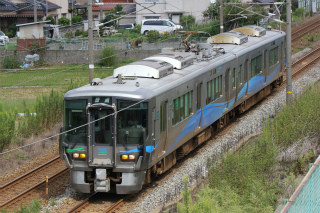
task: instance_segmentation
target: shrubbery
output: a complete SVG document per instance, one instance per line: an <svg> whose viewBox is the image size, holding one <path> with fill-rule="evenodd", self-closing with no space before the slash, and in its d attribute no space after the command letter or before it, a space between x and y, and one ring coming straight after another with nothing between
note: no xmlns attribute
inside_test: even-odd
<svg viewBox="0 0 320 213"><path fill-rule="evenodd" d="M160 33L158 31L154 30L150 30L147 34L147 40L149 43L156 42L160 37Z"/></svg>
<svg viewBox="0 0 320 213"><path fill-rule="evenodd" d="M182 16L180 19L180 26L181 24L184 28L185 29L189 29L193 26L195 25L195 18L191 15L185 15L187 16Z"/></svg>
<svg viewBox="0 0 320 213"><path fill-rule="evenodd" d="M17 56L13 55L14 56L5 56L3 59L1 64L3 68L8 69L15 69L20 67L21 64L22 66L22 62L18 60Z"/></svg>
<svg viewBox="0 0 320 213"><path fill-rule="evenodd" d="M82 22L82 17L80 16L73 16L71 20L72 25L73 24Z"/></svg>
<svg viewBox="0 0 320 213"><path fill-rule="evenodd" d="M16 112L14 111L10 111L8 112L4 111L4 110L1 103L0 104L0 152L2 152L6 146L8 146L12 140L12 139L14 136L15 130Z"/></svg>
<svg viewBox="0 0 320 213"><path fill-rule="evenodd" d="M100 63L99 64L103 66L111 67L115 65L116 63L116 57L115 52L116 54L115 48L112 46L106 46L103 50L100 56L99 55L100 61Z"/></svg>
<svg viewBox="0 0 320 213"><path fill-rule="evenodd" d="M69 19L65 17L62 17L58 19L58 24L62 26L66 26L70 24L70 20Z"/></svg>

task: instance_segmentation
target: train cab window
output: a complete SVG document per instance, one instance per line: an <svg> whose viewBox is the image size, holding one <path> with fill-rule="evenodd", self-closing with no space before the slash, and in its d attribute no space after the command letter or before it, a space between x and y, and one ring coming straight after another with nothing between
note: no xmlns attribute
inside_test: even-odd
<svg viewBox="0 0 320 213"><path fill-rule="evenodd" d="M242 63L238 68L238 84L239 86L242 82L242 74L241 76L242 72Z"/></svg>
<svg viewBox="0 0 320 213"><path fill-rule="evenodd" d="M261 70L262 72L262 55L260 55L256 57L251 60L251 77L253 77L259 74L260 72Z"/></svg>
<svg viewBox="0 0 320 213"><path fill-rule="evenodd" d="M189 116L192 112L192 105L193 91L191 91L173 100L172 105L172 125L174 125L179 122L183 120Z"/></svg>
<svg viewBox="0 0 320 213"><path fill-rule="evenodd" d="M279 52L278 47L276 47L272 49L269 51L269 66L272 66L278 63L279 61Z"/></svg>
<svg viewBox="0 0 320 213"><path fill-rule="evenodd" d="M248 81L248 72L249 64L248 66L249 61L248 58L245 62L244 67L244 78L245 82Z"/></svg>
<svg viewBox="0 0 320 213"><path fill-rule="evenodd" d="M68 100L66 101L65 102L65 131L73 129L72 131L65 133L64 138L65 142L70 143L78 143L85 144L87 140L87 128L86 126L80 127L82 128L74 129L74 128L78 127L87 123L87 116L86 112L87 100Z"/></svg>
<svg viewBox="0 0 320 213"><path fill-rule="evenodd" d="M233 68L232 73L232 87L235 88L236 86L236 68Z"/></svg>
<svg viewBox="0 0 320 213"><path fill-rule="evenodd" d="M148 103L144 102L140 103L133 101L122 100L118 100L117 107L118 112L117 117L117 144L138 144L142 145L144 143L143 139L145 133L145 139L148 134Z"/></svg>
<svg viewBox="0 0 320 213"><path fill-rule="evenodd" d="M108 110L100 109L95 109L91 111L91 113L93 116L95 121L94 124L94 139L95 143L100 144L111 144L112 140L112 137L111 126L113 110L109 109Z"/></svg>

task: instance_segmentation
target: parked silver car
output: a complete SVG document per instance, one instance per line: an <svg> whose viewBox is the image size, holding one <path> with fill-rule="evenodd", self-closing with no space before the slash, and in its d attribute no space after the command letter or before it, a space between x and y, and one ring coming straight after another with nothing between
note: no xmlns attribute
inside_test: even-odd
<svg viewBox="0 0 320 213"><path fill-rule="evenodd" d="M142 20L141 25L141 34L146 34L151 30L155 30L159 32L159 33L170 32L174 32L183 28L181 25L177 25L171 21L170 20L160 19L145 19L147 20Z"/></svg>
<svg viewBox="0 0 320 213"><path fill-rule="evenodd" d="M4 44L9 43L9 37L5 35L1 30L0 32L0 45L6 45Z"/></svg>

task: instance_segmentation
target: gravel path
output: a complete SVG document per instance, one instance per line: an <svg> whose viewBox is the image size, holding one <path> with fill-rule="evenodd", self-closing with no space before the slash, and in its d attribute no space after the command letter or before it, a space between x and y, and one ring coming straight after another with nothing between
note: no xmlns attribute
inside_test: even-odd
<svg viewBox="0 0 320 213"><path fill-rule="evenodd" d="M267 98L264 104L257 107L246 115L240 118L236 125L229 129L226 135L215 140L215 143L211 143L201 148L197 155L185 161L173 174L169 175L167 180L162 182L162 184L155 187L151 193L141 199L141 201L133 208L133 212L149 212L153 211L158 207L164 206L167 201L174 200L180 194L184 184L183 182L183 178L186 173L189 177L189 186L194 186L197 182L197 178L203 171L203 167L206 167L208 162L224 153L225 151L233 147L238 143L239 139L251 134L257 133L262 130L262 122L268 117L274 117L276 112L282 108L286 101L285 89L272 97ZM320 65L317 65L299 79L293 83L293 94L298 95L302 93L302 89L307 86L320 79ZM305 50L293 56L293 59L301 56L299 55L309 50Z"/></svg>

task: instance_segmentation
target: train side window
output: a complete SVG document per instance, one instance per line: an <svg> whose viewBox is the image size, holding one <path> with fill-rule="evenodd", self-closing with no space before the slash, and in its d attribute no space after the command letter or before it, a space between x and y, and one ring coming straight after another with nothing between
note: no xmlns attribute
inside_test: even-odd
<svg viewBox="0 0 320 213"><path fill-rule="evenodd" d="M260 72L262 69L262 55L260 55L256 57L251 60L251 77L253 77L260 73Z"/></svg>
<svg viewBox="0 0 320 213"><path fill-rule="evenodd" d="M236 86L236 78L235 80L236 76L236 68L233 68L232 73L232 87L235 88Z"/></svg>
<svg viewBox="0 0 320 213"><path fill-rule="evenodd" d="M242 75L241 77L242 69L242 64L241 64L238 69L238 84L240 85L242 82L242 77L241 79Z"/></svg>
<svg viewBox="0 0 320 213"><path fill-rule="evenodd" d="M189 116L192 112L192 97L193 91L191 91L173 100L172 107L172 125L174 125L179 122L183 120Z"/></svg>
<svg viewBox="0 0 320 213"><path fill-rule="evenodd" d="M279 61L279 51L278 49L280 48L276 47L272 49L269 51L269 66L272 66L278 63Z"/></svg>

